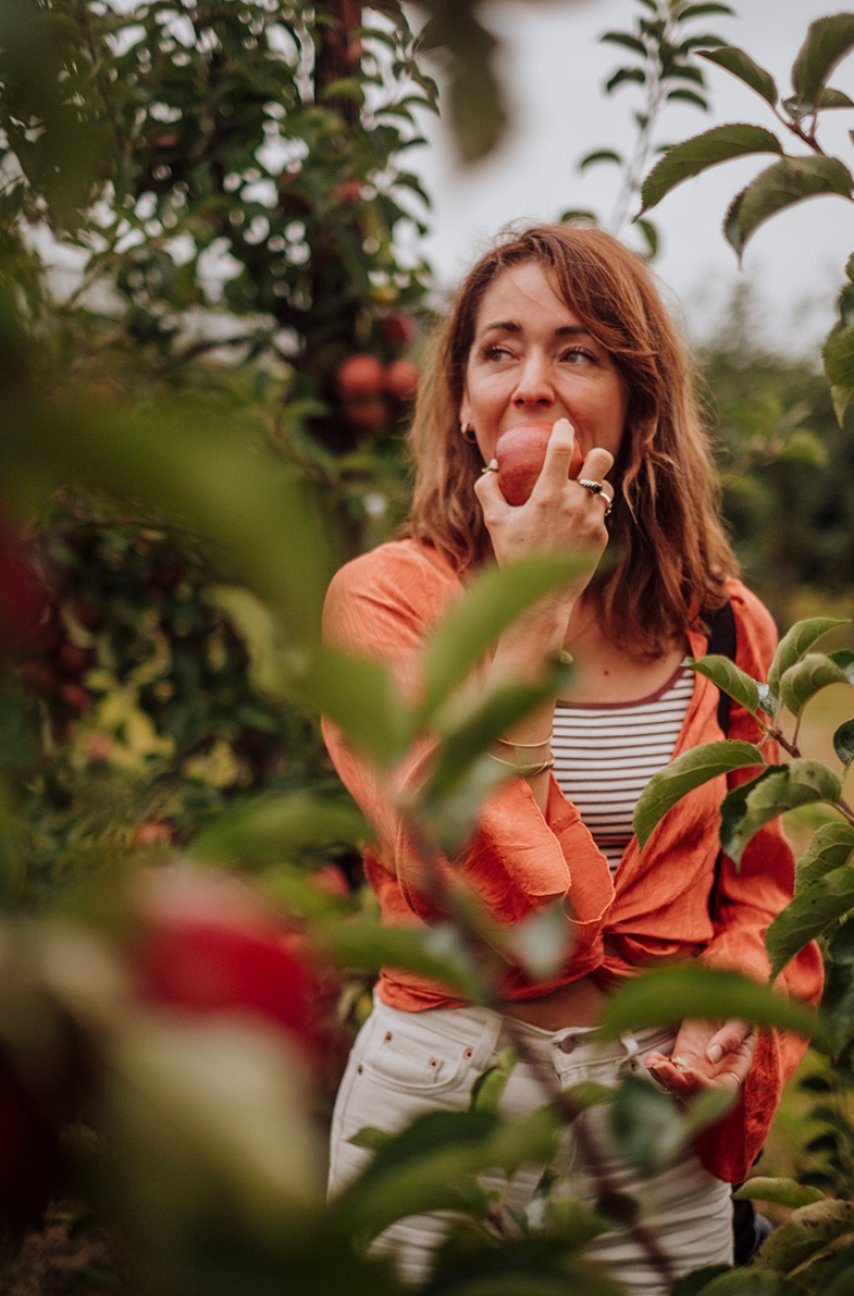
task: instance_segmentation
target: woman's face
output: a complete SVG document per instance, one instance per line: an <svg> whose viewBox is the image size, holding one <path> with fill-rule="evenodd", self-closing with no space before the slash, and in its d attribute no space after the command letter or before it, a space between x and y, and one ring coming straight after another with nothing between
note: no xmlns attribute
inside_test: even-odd
<svg viewBox="0 0 854 1296"><path fill-rule="evenodd" d="M595 446L607 448L616 460L624 430L628 398L627 387L610 354L595 340L554 291L549 278L538 262L530 261L505 269L491 284L482 297L466 368L464 392L459 412L462 423L473 426L484 462L492 460L499 435L513 426L535 419L553 423L564 416L570 420L584 455Z"/></svg>

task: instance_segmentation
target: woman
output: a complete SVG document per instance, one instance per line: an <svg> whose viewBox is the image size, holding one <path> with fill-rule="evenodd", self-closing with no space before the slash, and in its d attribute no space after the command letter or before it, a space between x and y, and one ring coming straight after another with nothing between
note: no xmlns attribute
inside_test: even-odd
<svg viewBox="0 0 854 1296"><path fill-rule="evenodd" d="M413 428L416 475L411 521L404 538L357 559L338 572L327 597L326 633L336 644L390 662L407 694L417 695L419 650L431 627L479 567L546 553L578 553L585 565L569 585L540 603L502 635L479 677L484 688L506 679L535 678L558 652L571 652L575 667L565 692L511 727L492 755L519 770L482 808L477 834L461 858L438 863L445 878L464 881L501 922L514 924L559 901L566 909L572 952L556 977L534 985L518 967L507 967L501 1013L469 1006L433 982L395 969L381 973L373 1014L358 1038L335 1106L331 1174L333 1191L357 1171L366 1154L346 1141L363 1125L399 1128L427 1109L465 1107L473 1082L506 1040L508 1017L564 1087L588 1076L614 1084L627 1066L683 1097L713 1086L738 1091L732 1113L663 1173L643 1181L611 1147L603 1108L585 1116L611 1184L641 1198L644 1221L677 1274L733 1256L729 1183L743 1179L763 1143L783 1082L802 1052L802 1042L752 1030L744 1021L693 1021L604 1045L594 1030L609 990L650 962L691 958L765 978L768 968L762 933L792 894L792 858L775 822L755 836L738 871L718 854L717 828L722 780L698 788L664 819L642 853L630 830L634 802L650 776L687 748L720 738L715 687L680 664L706 651L708 618L728 601L736 621L736 662L755 678L765 678L775 643L771 616L736 578L736 564L719 520L712 468L684 351L642 261L601 230L564 225L536 227L506 237L471 269L439 334L420 393ZM343 781L376 824L378 844L365 857L386 922L420 926L439 917L383 790L329 723L326 740ZM508 505L493 469L500 434L533 418L553 424L544 466L527 503ZM666 1291L663 1273L633 1236L616 1230L599 1238L589 1250L638 1293ZM445 1224L435 1217L400 1222L385 1236L405 1275L420 1275ZM503 1100L507 1112L521 1112L543 1101L542 1090L524 1061L514 1069ZM817 952L811 947L786 972L790 992L814 999L821 980ZM573 1141L559 1190L594 1201L597 1185ZM514 1179L507 1204L523 1210L538 1178L535 1166ZM733 704L728 735L757 739L755 721ZM402 778L415 781L430 752L415 752ZM584 458L577 480L567 475L575 442Z"/></svg>

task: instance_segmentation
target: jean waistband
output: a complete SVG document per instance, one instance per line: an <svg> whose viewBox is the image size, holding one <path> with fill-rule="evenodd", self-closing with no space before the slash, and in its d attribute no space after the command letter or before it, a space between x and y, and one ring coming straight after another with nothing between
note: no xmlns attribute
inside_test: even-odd
<svg viewBox="0 0 854 1296"><path fill-rule="evenodd" d="M444 1041L451 1041L471 1050L474 1064L482 1067L499 1048L512 1045L514 1036L524 1038L531 1047L547 1051L554 1049L572 1053L574 1061L622 1061L656 1049L674 1037L673 1026L657 1026L634 1032L624 1032L617 1038L606 1036L597 1027L567 1026L553 1032L514 1018L510 1019L492 1009L475 1005L457 1008L428 1009L415 1013L393 1008L384 1003L374 994L374 1012L389 1024L404 1029L407 1020L416 1021L419 1031L433 1032Z"/></svg>

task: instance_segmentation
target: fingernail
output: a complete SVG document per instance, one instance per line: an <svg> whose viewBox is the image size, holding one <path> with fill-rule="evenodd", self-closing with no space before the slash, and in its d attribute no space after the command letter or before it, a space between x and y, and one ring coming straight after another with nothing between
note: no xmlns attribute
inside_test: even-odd
<svg viewBox="0 0 854 1296"><path fill-rule="evenodd" d="M712 1044L707 1051L707 1057L710 1062L715 1063L719 1062L723 1055L723 1048L718 1044Z"/></svg>

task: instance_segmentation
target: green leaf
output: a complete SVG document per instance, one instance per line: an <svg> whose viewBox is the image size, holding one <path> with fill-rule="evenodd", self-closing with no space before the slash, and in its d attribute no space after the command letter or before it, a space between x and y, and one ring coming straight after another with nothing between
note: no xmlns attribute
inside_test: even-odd
<svg viewBox="0 0 854 1296"><path fill-rule="evenodd" d="M648 259L653 260L659 251L660 241L658 230L655 224L648 219L641 217L636 217L633 223L637 225L644 237L647 247L646 255Z"/></svg>
<svg viewBox="0 0 854 1296"><path fill-rule="evenodd" d="M402 968L434 979L474 1002L483 1001L483 985L468 951L453 927L438 925L428 931L385 927L374 921L362 920L319 925L312 929L312 945L324 956L349 969L373 972L384 966Z"/></svg>
<svg viewBox="0 0 854 1296"><path fill-rule="evenodd" d="M721 816L721 846L733 861L738 863L751 839L764 824L793 808L822 801L834 804L841 796L841 784L839 778L821 762L798 757L788 764L771 769L753 783L744 800L744 812L741 817Z"/></svg>
<svg viewBox="0 0 854 1296"><path fill-rule="evenodd" d="M607 1001L601 1023L603 1031L613 1038L628 1030L639 1030L656 1025L681 1022L686 1015L714 1020L732 1017L747 1019L761 1026L773 1026L822 1040L826 1037L824 1028L819 1018L803 1005L778 994L765 985L750 980L733 971L708 968L696 963L659 967L642 973L616 991Z"/></svg>
<svg viewBox="0 0 854 1296"><path fill-rule="evenodd" d="M795 895L799 894L821 878L826 873L847 863L854 849L854 826L842 821L833 821L821 825L814 833L808 845L796 862Z"/></svg>
<svg viewBox="0 0 854 1296"><path fill-rule="evenodd" d="M763 128L747 124L730 124L715 127L686 141L672 146L652 170L643 183L641 194L644 211L654 207L667 193L683 181L699 174L711 167L728 160L757 153L783 153L782 147L776 136Z"/></svg>
<svg viewBox="0 0 854 1296"><path fill-rule="evenodd" d="M841 161L832 157L815 156L800 158L786 157L772 164L735 197L726 214L723 227L724 235L740 258L747 243L759 226L776 214L810 197L833 194L849 197L854 186L854 179Z"/></svg>
<svg viewBox="0 0 854 1296"><path fill-rule="evenodd" d="M639 799L635 810L633 826L641 846L645 845L654 828L663 817L686 793L712 779L737 769L764 765L764 759L758 747L746 742L726 740L701 746L685 753L652 778Z"/></svg>
<svg viewBox="0 0 854 1296"><path fill-rule="evenodd" d="M715 1276L697 1286L689 1286L693 1274L677 1283L672 1290L672 1296L793 1296L792 1288L779 1274L760 1271L751 1266L731 1268L722 1273L718 1273L716 1267L708 1271ZM703 1275L706 1270L695 1271Z"/></svg>
<svg viewBox="0 0 854 1296"><path fill-rule="evenodd" d="M485 1111L497 1114L499 1104L511 1074L518 1061L518 1054L514 1048L504 1048L500 1053L497 1063L478 1076L473 1087L468 1110L477 1111Z"/></svg>
<svg viewBox="0 0 854 1296"><path fill-rule="evenodd" d="M821 935L854 907L854 868L846 866L825 873L808 887L800 891L789 904L772 922L766 933L765 942L771 963L772 976L776 976L797 953L810 941Z"/></svg>
<svg viewBox="0 0 854 1296"><path fill-rule="evenodd" d="M571 951L567 914L563 904L557 904L542 910L509 931L505 936L506 947L533 981L544 981L554 977L566 961Z"/></svg>
<svg viewBox="0 0 854 1296"><path fill-rule="evenodd" d="M777 647L769 673L768 684L774 697L779 697L779 684L781 676L805 654L817 640L834 628L848 623L847 619L823 617L803 619L794 624L782 639Z"/></svg>
<svg viewBox="0 0 854 1296"><path fill-rule="evenodd" d="M760 692L758 683L725 655L710 654L698 660L686 658L684 664L688 667L707 677L720 689L751 712L755 712L760 705Z"/></svg>
<svg viewBox="0 0 854 1296"><path fill-rule="evenodd" d="M432 840L439 851L451 857L463 849L473 833L482 804L499 786L513 776L513 771L484 755L471 763L450 786L446 784L439 788L429 782L421 791L410 808L413 815L421 824L426 836Z"/></svg>
<svg viewBox="0 0 854 1296"><path fill-rule="evenodd" d="M792 67L792 82L801 110L807 112L812 111L818 104L821 91L835 66L854 48L854 14L844 13L827 17L819 18L810 24L806 37Z"/></svg>
<svg viewBox="0 0 854 1296"><path fill-rule="evenodd" d="M724 47L700 53L700 57L723 68L754 90L771 105L776 105L778 97L778 91L773 77L769 72L754 61L751 56L741 49L731 46Z"/></svg>
<svg viewBox="0 0 854 1296"><path fill-rule="evenodd" d="M376 1236L396 1220L412 1214L441 1209L456 1209L478 1216L488 1213L490 1198L471 1176L498 1167L513 1173L523 1162L544 1162L552 1155L561 1124L552 1107L544 1106L518 1120L499 1120L492 1112L431 1112L416 1119L407 1129L381 1145L367 1169L337 1199L333 1209L346 1219L349 1227L367 1236Z"/></svg>
<svg viewBox="0 0 854 1296"><path fill-rule="evenodd" d="M828 655L820 653L808 653L784 672L780 679L779 686L780 698L783 703L794 716L799 715L803 707L817 692L833 684L848 683L847 675Z"/></svg>
<svg viewBox="0 0 854 1296"><path fill-rule="evenodd" d="M564 1095L579 1113L591 1107L613 1102L616 1095L616 1089L593 1080L583 1080L572 1085L563 1091Z"/></svg>
<svg viewBox="0 0 854 1296"><path fill-rule="evenodd" d="M709 3L691 4L680 10L678 16L680 23L689 19L712 14L718 14L730 16L735 16L735 11L728 5L721 3Z"/></svg>
<svg viewBox="0 0 854 1296"><path fill-rule="evenodd" d="M456 787L478 757L482 756L511 726L534 709L556 695L572 669L557 661L550 664L543 679L535 684L512 683L495 686L469 707L446 706L436 717L435 730L440 740L429 778L423 790L424 802L430 802ZM509 761L511 754L507 749L500 759ZM508 774L515 772L508 768Z"/></svg>
<svg viewBox="0 0 854 1296"><path fill-rule="evenodd" d="M309 848L322 848L337 844L362 844L371 834L367 822L356 806L336 795L316 795L302 790L284 795L266 795L228 809L194 839L191 851L206 858L263 861L277 861Z"/></svg>
<svg viewBox="0 0 854 1296"><path fill-rule="evenodd" d="M326 646L319 655L308 687L320 710L340 727L353 747L366 755L382 768L390 766L401 759L413 737L414 727L412 716L402 701L390 669L382 663Z"/></svg>
<svg viewBox="0 0 854 1296"><path fill-rule="evenodd" d="M577 222L592 226L594 227L598 225L599 219L597 213L589 209L569 208L561 212L558 218L561 223L570 223Z"/></svg>
<svg viewBox="0 0 854 1296"><path fill-rule="evenodd" d="M846 767L854 760L854 718L845 722L837 728L833 735L833 744L835 753L842 764Z"/></svg>
<svg viewBox="0 0 854 1296"><path fill-rule="evenodd" d="M604 87L607 94L611 93L622 84L632 83L637 84L646 84L646 74L642 69L636 68L621 68L609 78Z"/></svg>
<svg viewBox="0 0 854 1296"><path fill-rule="evenodd" d="M425 723L480 661L510 623L544 596L564 586L578 573L581 563L577 557L556 555L533 558L503 567L492 567L478 575L470 584L463 598L453 605L427 641L424 658L424 699L418 713L419 721Z"/></svg>
<svg viewBox="0 0 854 1296"><path fill-rule="evenodd" d="M760 1200L770 1202L792 1208L797 1208L825 1199L825 1194L819 1189L813 1186L799 1183L793 1179L755 1176L744 1182L741 1186L734 1190L732 1195L735 1200Z"/></svg>
<svg viewBox="0 0 854 1296"><path fill-rule="evenodd" d="M776 1273L789 1274L831 1243L854 1229L854 1202L837 1200L825 1200L800 1208L766 1240L752 1264L760 1270L771 1270Z"/></svg>
<svg viewBox="0 0 854 1296"><path fill-rule="evenodd" d="M667 101L678 101L690 103L700 108L704 111L708 111L708 101L702 96L696 92L689 89L678 88L668 91L666 97Z"/></svg>
<svg viewBox="0 0 854 1296"><path fill-rule="evenodd" d="M642 40L630 34L616 31L609 31L599 37L600 43L608 43L627 48L638 54L645 59L648 53L647 47Z"/></svg>
<svg viewBox="0 0 854 1296"><path fill-rule="evenodd" d="M830 939L825 960L826 980L822 1001L822 1010L832 1029L833 1041L831 1056L841 1058L854 1038L854 917L843 920Z"/></svg>
<svg viewBox="0 0 854 1296"><path fill-rule="evenodd" d="M644 1078L630 1074L623 1081L618 1090L611 1112L612 1130L623 1155L629 1163L647 1175L655 1174L670 1160L680 1145L681 1141L677 1106L673 1098Z"/></svg>
<svg viewBox="0 0 854 1296"><path fill-rule="evenodd" d="M844 92L834 88L826 87L820 90L815 110L844 109L854 107L854 101ZM796 97L789 97L783 101L783 105L793 117L797 112L800 106Z"/></svg>
<svg viewBox="0 0 854 1296"><path fill-rule="evenodd" d="M849 683L854 684L854 650L850 649L837 649L829 652L828 655L839 667L844 672Z"/></svg>
<svg viewBox="0 0 854 1296"><path fill-rule="evenodd" d="M833 327L823 345L822 354L825 375L830 386L837 421L842 427L845 411L854 400L854 323L838 321Z"/></svg>
<svg viewBox="0 0 854 1296"><path fill-rule="evenodd" d="M608 149L599 149L585 155L578 163L578 170L583 171L591 165L603 162L607 162L614 163L621 166L623 163L623 158L618 152Z"/></svg>

